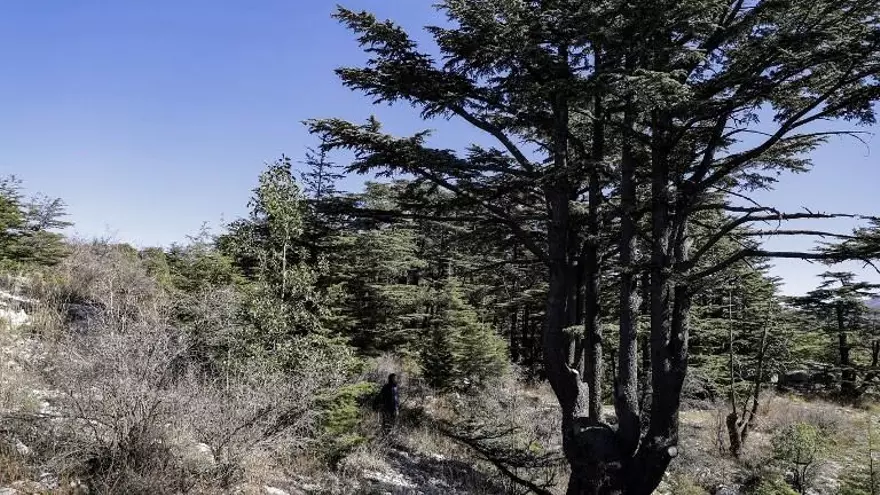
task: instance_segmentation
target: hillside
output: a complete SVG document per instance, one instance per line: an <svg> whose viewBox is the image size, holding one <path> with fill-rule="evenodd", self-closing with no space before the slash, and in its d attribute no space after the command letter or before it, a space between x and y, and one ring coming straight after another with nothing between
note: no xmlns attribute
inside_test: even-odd
<svg viewBox="0 0 880 495"><path fill-rule="evenodd" d="M522 494L522 487L499 473L499 467L549 493L563 493L566 469L559 459L558 406L546 384L530 385L509 375L475 396L439 393L427 387L411 369L404 376L401 424L392 436L382 437L376 417L367 404L333 412L338 421L329 437L314 428L308 408L300 408L299 431L258 439L264 419L249 415L240 396L221 396L188 380L186 387L198 386L199 404L194 393L164 386L156 367L170 364L176 345L165 335L123 318L138 329L132 340L114 333L112 322L121 316L99 301L57 304L58 287L41 287L35 277L7 278L2 294L0 414L3 418L0 449L0 492L4 495L51 493L117 493L105 483L124 483L124 493L170 493L174 492L264 494ZM809 469L809 494L864 493L844 490L857 484L876 443L869 443L880 427L876 406L848 407L769 389L762 394L755 427L738 460L729 455L724 421L728 405L694 398L681 414L681 450L656 494L790 493L775 487L796 465L779 461L776 442L795 425L808 426L821 434ZM78 278L77 269L98 270L108 267L115 278L128 277L128 285L114 289L114 304L142 303L149 289L122 257L104 267L89 265L91 253L101 253L99 244L80 251L77 259L59 268ZM270 406L278 396L302 401L306 388L301 381L290 390L262 374L261 383L250 381L246 399ZM404 372L406 363L387 357L372 361L350 383L379 383L388 372ZM144 474L94 470L94 456L108 456L104 462L123 462ZM106 281L92 276L74 281L83 293L99 294ZM604 407L606 421L615 424L613 407ZM342 451L327 450L328 441Z"/></svg>
<svg viewBox="0 0 880 495"><path fill-rule="evenodd" d="M35 68L65 62L6 93L31 96L13 116L12 163L77 203L69 211L63 199L31 192L14 174L0 177L0 493L180 494L407 493L523 495L879 495L876 433L880 378L880 218L870 197L880 178L872 169L844 171L843 165L867 164L880 100L880 0L439 0L432 2L367 2L399 20L324 2L268 2L299 23L276 28L265 2L221 3L131 15L110 7L29 10L32 25L7 24L24 39L39 32L39 42L9 45ZM352 54L307 13L322 8L361 53ZM354 90L364 99L320 98L332 83L312 73L318 66L338 89ZM279 154L249 178L249 198L241 180L268 149ZM80 51L121 57L110 64L75 60ZM106 223L120 223L122 236L93 238ZM79 123L49 130L64 111ZM223 211L239 212L216 225L200 224ZM301 148L288 155L277 143L290 138ZM73 219L84 225L85 237L69 236Z"/></svg>

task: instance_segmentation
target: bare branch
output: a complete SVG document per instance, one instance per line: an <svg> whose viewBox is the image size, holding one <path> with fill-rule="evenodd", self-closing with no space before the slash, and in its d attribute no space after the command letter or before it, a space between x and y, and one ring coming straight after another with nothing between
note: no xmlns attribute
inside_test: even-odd
<svg viewBox="0 0 880 495"><path fill-rule="evenodd" d="M846 254L813 252L787 251L769 251L758 249L746 249L741 250L709 268L688 276L688 281L697 281L721 272L733 265L748 258L766 258L789 259L798 259L806 261L817 261L833 263L838 263L848 261L862 261L871 266L880 274L880 268L876 267L872 261L856 257L848 256Z"/></svg>
<svg viewBox="0 0 880 495"><path fill-rule="evenodd" d="M553 493L529 480L523 478L514 473L510 468L488 449L479 443L479 439L469 438L455 433L448 428L440 427L440 431L444 435L473 450L493 465L500 472L509 479L521 486L530 490L534 493L540 495L553 495ZM488 438L498 438L493 436Z"/></svg>

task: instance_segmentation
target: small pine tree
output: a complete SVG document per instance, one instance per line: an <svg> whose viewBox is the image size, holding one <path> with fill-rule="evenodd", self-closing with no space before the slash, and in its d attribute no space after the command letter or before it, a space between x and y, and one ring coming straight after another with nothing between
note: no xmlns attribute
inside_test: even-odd
<svg viewBox="0 0 880 495"><path fill-rule="evenodd" d="M428 382L434 387L444 389L448 388L465 389L482 384L505 373L509 367L506 343L490 326L480 321L476 310L464 300L462 286L454 279L447 279L437 292L437 311L431 322L428 335L421 353L423 371Z"/></svg>
<svg viewBox="0 0 880 495"><path fill-rule="evenodd" d="M441 390L453 387L455 381L460 375L458 367L458 358L459 353L456 347L457 336L451 333L456 329L437 325L431 328L420 354L423 375L429 386Z"/></svg>
<svg viewBox="0 0 880 495"><path fill-rule="evenodd" d="M460 326L459 338L460 340L459 371L463 385L468 386L482 385L487 381L502 376L509 368L508 349L505 340L500 337L490 325L477 320L476 312L471 308L459 312Z"/></svg>
<svg viewBox="0 0 880 495"><path fill-rule="evenodd" d="M335 183L346 176L338 172L340 168L337 164L329 160L325 149L326 139L325 137L317 149L313 148L308 148L305 155L305 160L301 162L308 169L300 173L300 179L304 187L304 192L317 201L321 201L338 193Z"/></svg>
<svg viewBox="0 0 880 495"><path fill-rule="evenodd" d="M28 200L21 194L21 182L16 177L0 178L0 262L7 264L49 266L58 263L67 253L67 247L61 234L56 231L65 228L73 224L64 220L66 206L61 199L36 196Z"/></svg>

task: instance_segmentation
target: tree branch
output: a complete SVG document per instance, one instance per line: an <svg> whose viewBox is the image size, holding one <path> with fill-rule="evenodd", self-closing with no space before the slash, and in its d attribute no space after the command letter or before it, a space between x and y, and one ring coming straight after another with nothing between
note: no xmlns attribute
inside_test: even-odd
<svg viewBox="0 0 880 495"><path fill-rule="evenodd" d="M744 249L732 255L711 267L691 275L688 278L689 281L697 281L718 273L728 268L738 262L750 258L798 259L808 261L821 261L825 262L838 263L846 261L863 261L870 264L880 275L880 270L869 260L844 255L846 254L811 252L785 251L769 251L758 249Z"/></svg>

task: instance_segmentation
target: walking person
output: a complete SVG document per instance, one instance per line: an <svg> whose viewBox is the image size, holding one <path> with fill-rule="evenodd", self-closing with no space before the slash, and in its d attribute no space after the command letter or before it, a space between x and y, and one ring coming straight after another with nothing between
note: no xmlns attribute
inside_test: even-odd
<svg viewBox="0 0 880 495"><path fill-rule="evenodd" d="M388 376L388 380L381 389L377 398L378 406L381 417L383 433L387 434L391 432L396 424L399 412L399 396L397 379L397 375L393 373Z"/></svg>

